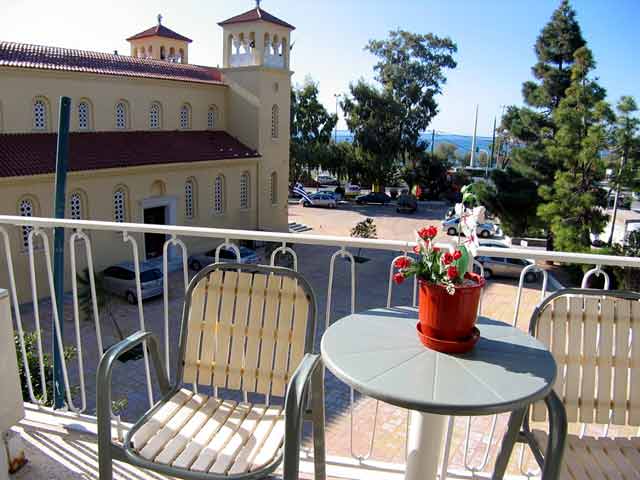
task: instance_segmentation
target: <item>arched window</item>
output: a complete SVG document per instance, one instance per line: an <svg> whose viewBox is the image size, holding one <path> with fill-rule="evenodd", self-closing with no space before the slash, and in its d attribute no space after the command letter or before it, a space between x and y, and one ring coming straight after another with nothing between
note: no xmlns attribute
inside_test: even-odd
<svg viewBox="0 0 640 480"><path fill-rule="evenodd" d="M81 100L77 107L78 123L78 128L81 130L87 130L91 128L91 110L89 102L85 100Z"/></svg>
<svg viewBox="0 0 640 480"><path fill-rule="evenodd" d="M46 99L42 98L37 98L33 104L33 126L35 130L47 130L48 126L48 107Z"/></svg>
<svg viewBox="0 0 640 480"><path fill-rule="evenodd" d="M115 112L115 124L117 129L124 129L128 128L128 108L127 103L123 101L119 101L116 105Z"/></svg>
<svg viewBox="0 0 640 480"><path fill-rule="evenodd" d="M180 48L182 49L179 49L179 53L178 60L179 63L186 63L185 60L185 58L184 49Z"/></svg>
<svg viewBox="0 0 640 480"><path fill-rule="evenodd" d="M121 187L115 190L113 199L114 217L114 221L121 223L126 221L126 207L127 197L126 192L124 188Z"/></svg>
<svg viewBox="0 0 640 480"><path fill-rule="evenodd" d="M250 204L249 202L250 182L250 177L248 172L243 172L240 177L240 209L248 209Z"/></svg>
<svg viewBox="0 0 640 480"><path fill-rule="evenodd" d="M218 175L214 180L213 197L213 206L215 214L224 214L224 200L225 202L224 193L224 178L222 175Z"/></svg>
<svg viewBox="0 0 640 480"><path fill-rule="evenodd" d="M196 215L196 207L195 203L196 193L196 184L194 178L189 178L185 183L185 217L192 220Z"/></svg>
<svg viewBox="0 0 640 480"><path fill-rule="evenodd" d="M166 47L162 46L160 48L160 58L161 60L165 60L166 56L165 52L165 48Z"/></svg>
<svg viewBox="0 0 640 480"><path fill-rule="evenodd" d="M83 201L81 193L76 191L71 194L69 198L69 204L70 218L74 220L79 220L83 219Z"/></svg>
<svg viewBox="0 0 640 480"><path fill-rule="evenodd" d="M270 196L271 204L275 206L278 202L278 183L277 172L272 172L270 176L269 188L270 190Z"/></svg>
<svg viewBox="0 0 640 480"><path fill-rule="evenodd" d="M35 212L34 201L28 198L23 198L19 203L19 215L23 217L33 217ZM22 229L23 249L28 249L28 238L30 233L34 228L31 226L23 226Z"/></svg>
<svg viewBox="0 0 640 480"><path fill-rule="evenodd" d="M190 129L191 127L191 109L190 105L186 104L185 104L181 107L180 114L180 128L183 129Z"/></svg>
<svg viewBox="0 0 640 480"><path fill-rule="evenodd" d="M271 129L271 135L274 139L279 137L279 109L278 105L273 105L272 110L272 117L271 122L272 120Z"/></svg>
<svg viewBox="0 0 640 480"><path fill-rule="evenodd" d="M209 107L207 115L207 127L208 129L212 129L216 128L218 114L218 110L216 106L214 105L213 105Z"/></svg>
<svg viewBox="0 0 640 480"><path fill-rule="evenodd" d="M161 106L157 101L151 104L149 112L149 129L157 129L161 128Z"/></svg>

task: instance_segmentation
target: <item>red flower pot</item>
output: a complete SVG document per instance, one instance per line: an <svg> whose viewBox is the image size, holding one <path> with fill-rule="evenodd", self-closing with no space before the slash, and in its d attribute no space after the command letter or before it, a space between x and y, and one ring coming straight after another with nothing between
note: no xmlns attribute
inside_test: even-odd
<svg viewBox="0 0 640 480"><path fill-rule="evenodd" d="M481 292L485 284L485 279L475 273L467 273L465 278L475 281L475 285L455 286L455 294L450 295L444 286L431 284L423 281L419 281L419 336L422 343L432 349L446 353L461 353L471 350L479 338L479 333L475 326Z"/></svg>

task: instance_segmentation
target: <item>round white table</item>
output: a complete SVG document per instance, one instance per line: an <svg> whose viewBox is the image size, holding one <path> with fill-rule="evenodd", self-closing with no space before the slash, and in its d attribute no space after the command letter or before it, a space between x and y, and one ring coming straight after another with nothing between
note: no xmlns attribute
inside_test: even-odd
<svg viewBox="0 0 640 480"><path fill-rule="evenodd" d="M338 378L360 392L382 401L411 410L407 465L405 479L410 480L435 479L442 447L447 416L472 416L511 412L518 412L517 418L511 420L496 466L495 478L502 477L526 410L529 405L548 396L556 377L556 365L551 354L542 343L522 331L504 323L483 317L479 318L477 324L482 337L472 352L460 355L443 354L424 347L416 335L417 309L405 307L375 309L351 315L339 320L329 327L322 338L321 349L324 364Z"/></svg>

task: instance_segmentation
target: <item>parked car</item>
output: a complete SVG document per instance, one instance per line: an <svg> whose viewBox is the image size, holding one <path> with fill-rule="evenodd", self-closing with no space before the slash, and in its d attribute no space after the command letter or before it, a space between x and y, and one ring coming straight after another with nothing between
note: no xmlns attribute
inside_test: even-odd
<svg viewBox="0 0 640 480"><path fill-rule="evenodd" d="M104 289L110 293L125 298L131 304L137 304L137 291L135 275L135 265L131 262L127 262L108 267L102 272ZM140 276L142 300L162 295L163 291L162 271L156 267L142 263L140 266Z"/></svg>
<svg viewBox="0 0 640 480"><path fill-rule="evenodd" d="M484 277L488 279L494 276L498 276L514 278L520 278L522 270L528 266L533 264L533 262L529 260L514 258L504 258L480 256L475 259L484 266ZM523 280L528 283L536 282L539 277L539 272L528 271Z"/></svg>
<svg viewBox="0 0 640 480"><path fill-rule="evenodd" d="M317 177L317 182L321 185L338 186L340 182L336 179L330 176L325 175L321 175Z"/></svg>
<svg viewBox="0 0 640 480"><path fill-rule="evenodd" d="M248 247L239 246L240 256L240 260L238 260L235 250L225 247L220 250L219 259L220 263L229 263L256 264L260 263L260 258L256 252ZM191 269L197 271L208 265L215 263L215 254L216 250L215 248L206 252L189 256L188 260L188 264Z"/></svg>
<svg viewBox="0 0 640 480"><path fill-rule="evenodd" d="M479 241L479 245L482 247L505 248L512 248L510 247L512 246L505 242L500 240L490 239L482 239L480 240Z"/></svg>
<svg viewBox="0 0 640 480"><path fill-rule="evenodd" d="M387 205L391 200L390 196L383 192L371 192L371 193L364 195L359 196L355 199L357 204L367 204L371 203Z"/></svg>
<svg viewBox="0 0 640 480"><path fill-rule="evenodd" d="M398 197L396 212L399 213L414 213L417 211L418 205L416 198L411 194L405 191Z"/></svg>
<svg viewBox="0 0 640 480"><path fill-rule="evenodd" d="M337 208L337 202L335 193L331 192L320 192L309 195L309 199L302 198L299 202L304 207L318 207Z"/></svg>
<svg viewBox="0 0 640 480"><path fill-rule="evenodd" d="M492 223L482 223L477 225L476 231L478 236L482 238L489 238L499 234L499 227ZM458 230L460 221L460 217L453 217L442 222L442 226L444 231L446 231L448 235L458 235Z"/></svg>

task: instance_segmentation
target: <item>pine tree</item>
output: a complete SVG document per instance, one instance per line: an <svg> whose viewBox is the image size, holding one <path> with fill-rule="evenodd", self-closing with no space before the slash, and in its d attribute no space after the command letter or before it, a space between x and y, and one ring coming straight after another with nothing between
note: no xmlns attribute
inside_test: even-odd
<svg viewBox="0 0 640 480"><path fill-rule="evenodd" d="M598 184L604 178L605 168L602 152L608 148L608 127L613 119L613 113L605 100L606 91L589 75L596 66L591 51L584 46L576 51L570 77L571 81L565 96L553 113L553 120L556 127L555 136L544 141L545 155L557 168L553 184L539 187L544 203L538 207L538 215L550 225L556 247L561 250L572 251L585 251L590 249L590 233L601 233L608 218L601 208L605 206L606 196Z"/></svg>
<svg viewBox="0 0 640 480"><path fill-rule="evenodd" d="M563 161L559 156L549 157L546 143L553 138L558 129L554 114L567 94L567 90L571 85L571 75L575 52L586 45L575 13L568 0L563 0L537 38L534 48L538 61L531 69L535 80L523 83L522 91L525 107L509 106L503 117L499 130L502 136L509 139L509 143L514 146L510 153L510 169L501 174L496 185L495 192L484 192L489 196L493 195L492 204L498 209L494 213L500 216L508 216L510 205L504 205L502 200L509 197L515 191L529 191L538 189L542 185L550 185L554 182L557 170L563 168ZM534 227L540 223L536 215L538 207L543 198L538 195L530 195L528 199L528 205L521 205L523 212L528 212L529 218L512 224L514 230L506 233L521 235L528 233L519 229L525 226Z"/></svg>

